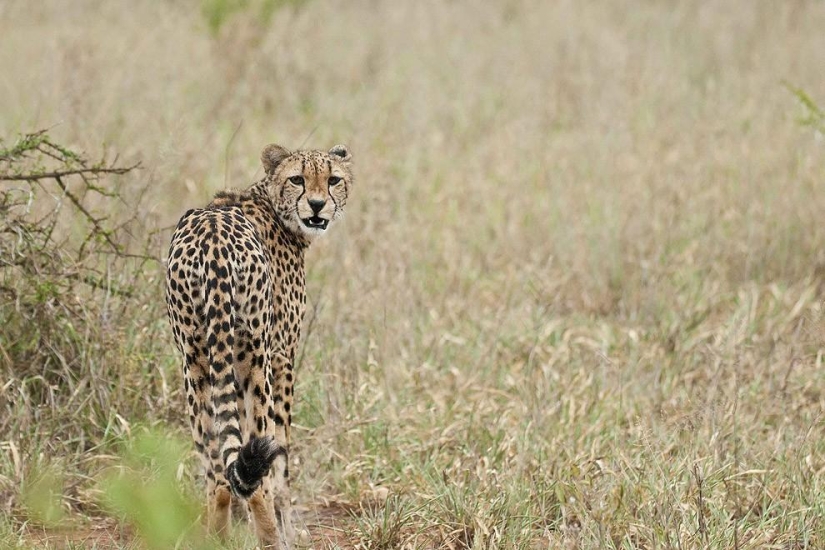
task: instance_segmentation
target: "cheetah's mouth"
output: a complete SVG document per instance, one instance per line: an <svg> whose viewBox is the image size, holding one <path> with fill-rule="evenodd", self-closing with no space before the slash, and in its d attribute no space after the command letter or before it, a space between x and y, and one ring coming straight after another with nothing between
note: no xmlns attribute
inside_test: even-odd
<svg viewBox="0 0 825 550"><path fill-rule="evenodd" d="M329 220L322 218L318 216L313 216L308 218L304 218L301 220L305 226L309 228L325 230L329 224Z"/></svg>

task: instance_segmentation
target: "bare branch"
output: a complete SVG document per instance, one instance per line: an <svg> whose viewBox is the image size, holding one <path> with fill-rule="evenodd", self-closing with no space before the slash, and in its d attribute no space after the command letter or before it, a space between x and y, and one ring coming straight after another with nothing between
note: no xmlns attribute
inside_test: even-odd
<svg viewBox="0 0 825 550"><path fill-rule="evenodd" d="M28 181L32 182L44 179L55 179L68 176L77 175L96 175L107 174L122 175L127 173L140 167L140 162L128 167L87 168L74 169L58 171L20 174L0 174L0 181Z"/></svg>

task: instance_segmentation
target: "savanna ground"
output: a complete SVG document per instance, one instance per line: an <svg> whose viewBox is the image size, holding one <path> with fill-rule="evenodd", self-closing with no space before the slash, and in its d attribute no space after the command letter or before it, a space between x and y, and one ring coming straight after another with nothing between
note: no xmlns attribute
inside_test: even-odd
<svg viewBox="0 0 825 550"><path fill-rule="evenodd" d="M245 186L261 174L257 155L265 143L322 148L343 141L352 148L358 180L344 220L310 250L307 261L310 308L300 360L291 471L304 548L825 548L825 387L823 383L825 268L825 159L821 133L799 120L817 116L792 89L825 104L825 3L805 0L700 2L387 2L259 1L115 2L0 2L0 133L6 153L27 132L48 128L52 140L89 156L141 168L94 182L99 190L6 182L0 185L23 198L1 208L5 224L61 206L55 249L38 250L61 265L56 272L44 268L20 231L0 234L5 260L0 269L0 546L14 548L205 547L198 528L200 490L181 397L180 365L164 315L161 262L171 227L183 211L228 186ZM79 263L89 221L69 200L73 188L90 214L109 217L117 253L98 232ZM247 529L239 528L230 545L254 545Z"/></svg>

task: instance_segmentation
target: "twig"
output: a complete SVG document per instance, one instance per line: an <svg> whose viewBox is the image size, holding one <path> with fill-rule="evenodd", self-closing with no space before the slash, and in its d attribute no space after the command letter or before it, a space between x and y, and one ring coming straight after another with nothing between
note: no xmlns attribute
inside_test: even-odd
<svg viewBox="0 0 825 550"><path fill-rule="evenodd" d="M225 149L225 166L224 183L224 187L227 187L227 184L229 176L230 152L230 149L237 135L243 124L243 120L241 120L235 129L233 133L227 143Z"/></svg>
<svg viewBox="0 0 825 550"><path fill-rule="evenodd" d="M90 168L85 168L47 172L20 174L0 174L0 181L28 181L32 182L44 179L55 179L67 176L76 175L92 175L109 174L122 175L141 167L140 162L128 167Z"/></svg>
<svg viewBox="0 0 825 550"><path fill-rule="evenodd" d="M63 190L65 194L75 206L92 224L99 233L115 251L120 251L120 246L112 240L110 232L101 226L100 224L102 220L93 216L68 189L59 176L53 178L57 183L59 187Z"/></svg>
<svg viewBox="0 0 825 550"><path fill-rule="evenodd" d="M694 476L697 486L697 495L696 500L698 520L698 531L707 546L708 541L708 535L706 521L704 513L704 508L705 506L703 494L703 479L700 474L698 464L694 464L693 471Z"/></svg>

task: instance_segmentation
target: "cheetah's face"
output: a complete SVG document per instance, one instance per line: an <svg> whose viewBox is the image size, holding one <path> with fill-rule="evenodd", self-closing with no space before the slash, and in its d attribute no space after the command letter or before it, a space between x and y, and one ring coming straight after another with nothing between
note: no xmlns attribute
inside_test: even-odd
<svg viewBox="0 0 825 550"><path fill-rule="evenodd" d="M293 232L310 240L324 233L331 223L341 217L352 182L350 167L351 155L345 146L337 145L327 152L317 151L303 151L291 152L277 145L268 145L261 154L264 167L271 181L270 193L277 212L287 227Z"/></svg>

